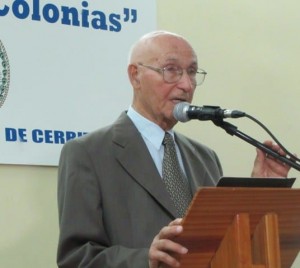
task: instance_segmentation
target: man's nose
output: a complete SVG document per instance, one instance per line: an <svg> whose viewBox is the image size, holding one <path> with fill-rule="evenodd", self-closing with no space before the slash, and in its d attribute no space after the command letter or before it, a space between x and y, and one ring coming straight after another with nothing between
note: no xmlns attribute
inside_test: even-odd
<svg viewBox="0 0 300 268"><path fill-rule="evenodd" d="M179 81L179 83L180 87L186 91L190 91L195 89L195 85L186 70L183 70L183 73Z"/></svg>

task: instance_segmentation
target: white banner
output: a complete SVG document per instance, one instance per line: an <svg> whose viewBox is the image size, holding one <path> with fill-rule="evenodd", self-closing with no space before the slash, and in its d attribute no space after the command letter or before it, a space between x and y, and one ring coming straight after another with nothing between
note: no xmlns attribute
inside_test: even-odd
<svg viewBox="0 0 300 268"><path fill-rule="evenodd" d="M128 108L131 102L132 90L127 78L127 63L128 55L131 45L142 35L156 28L156 1L125 0L121 1L113 0L100 1L26 0L5 0L0 3L0 142L0 164L57 165L61 147L67 140L78 137L93 130L104 126L115 120L122 111Z"/></svg>

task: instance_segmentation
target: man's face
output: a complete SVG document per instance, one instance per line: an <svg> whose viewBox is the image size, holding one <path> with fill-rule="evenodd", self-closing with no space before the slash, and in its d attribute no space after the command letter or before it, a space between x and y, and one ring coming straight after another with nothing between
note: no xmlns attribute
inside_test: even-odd
<svg viewBox="0 0 300 268"><path fill-rule="evenodd" d="M192 48L182 39L172 36L162 36L152 41L150 53L145 61L140 63L152 66L156 68L161 68L173 66L182 68L184 70L182 76L177 82L169 83L164 80L162 73L157 72L144 66L139 65L137 66L139 74L140 87L135 91L136 95L134 106L142 115L159 125L166 130L171 128L177 123L173 116L173 109L176 104L183 101L191 102L194 94L195 87L187 73L186 70L192 68L197 69L197 58Z"/></svg>

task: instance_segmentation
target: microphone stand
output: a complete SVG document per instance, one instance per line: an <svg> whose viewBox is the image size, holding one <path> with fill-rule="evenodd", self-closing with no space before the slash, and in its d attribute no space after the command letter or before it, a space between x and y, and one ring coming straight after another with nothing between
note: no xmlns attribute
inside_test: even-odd
<svg viewBox="0 0 300 268"><path fill-rule="evenodd" d="M276 159L281 161L285 163L299 171L300 171L300 165L291 159L281 155L275 151L271 150L270 148L266 146L262 143L256 140L251 137L240 131L239 131L237 127L229 123L224 121L221 119L214 119L216 120L212 120L215 125L220 127L224 129L227 133L233 136L234 135L240 138L265 152L266 154L270 155Z"/></svg>

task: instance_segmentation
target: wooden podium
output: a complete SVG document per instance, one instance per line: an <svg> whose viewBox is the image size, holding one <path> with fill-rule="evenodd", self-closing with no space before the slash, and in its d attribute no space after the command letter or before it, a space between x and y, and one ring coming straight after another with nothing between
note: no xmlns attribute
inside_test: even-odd
<svg viewBox="0 0 300 268"><path fill-rule="evenodd" d="M183 221L183 233L175 239L190 250L187 254L181 258L181 268L290 268L298 254L300 247L300 189L274 188L244 188L218 187L216 188L202 188L196 194Z"/></svg>

